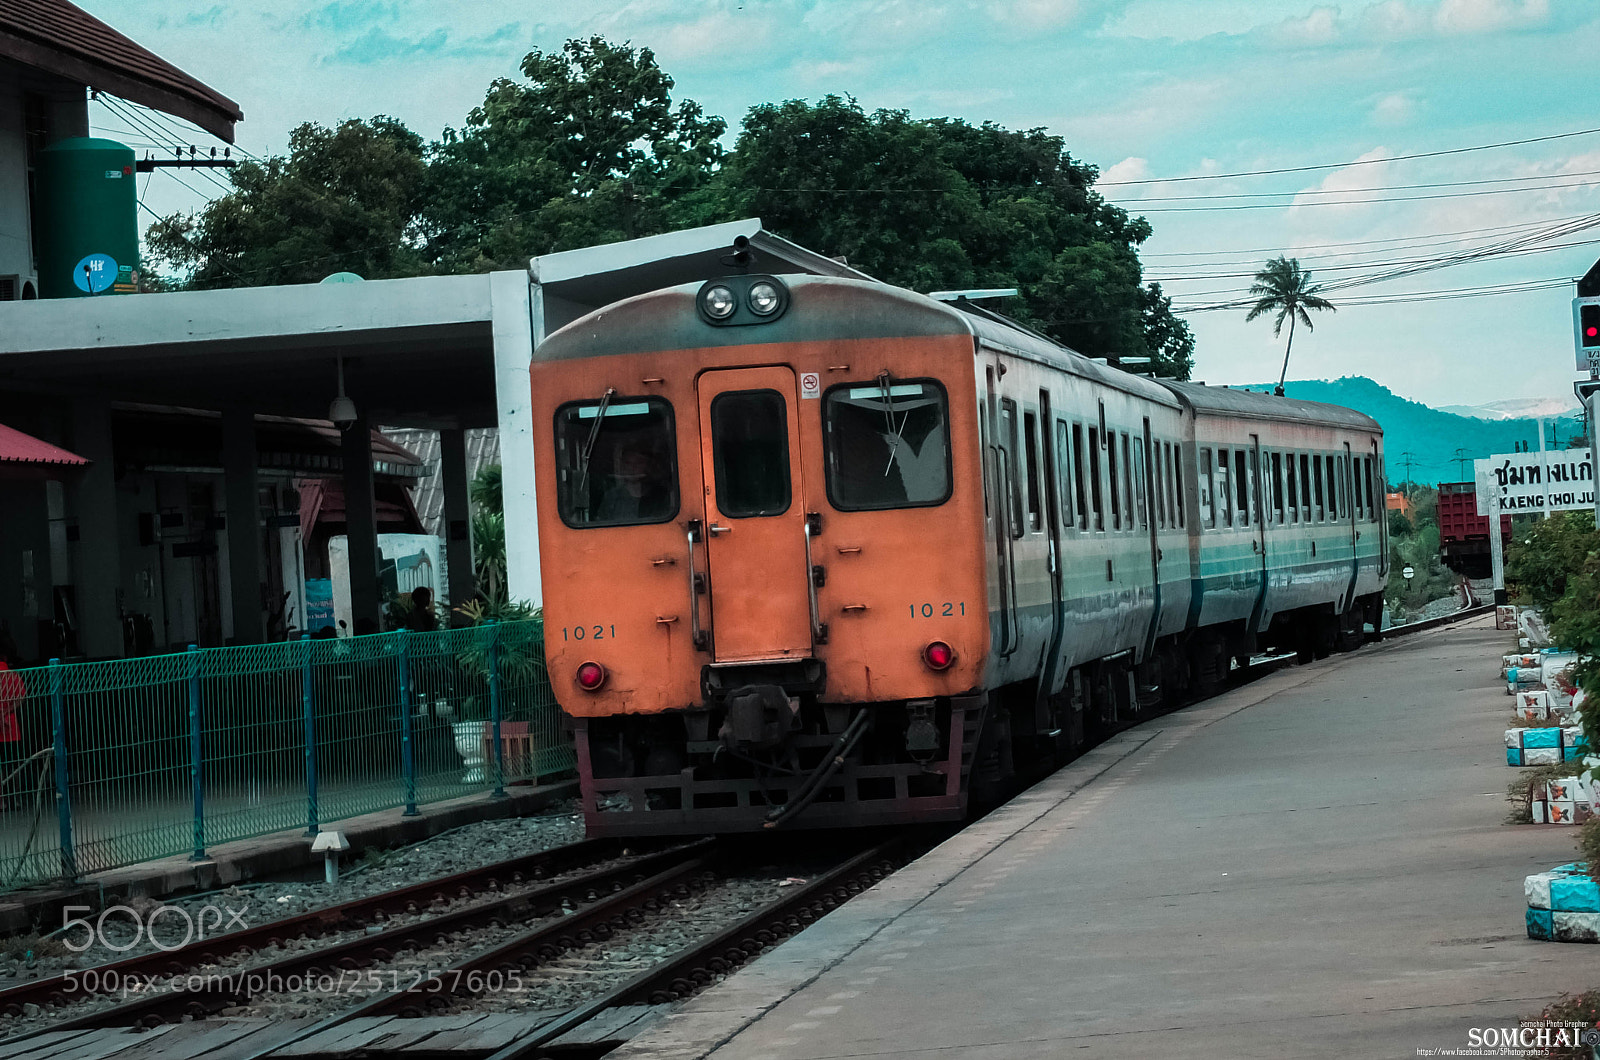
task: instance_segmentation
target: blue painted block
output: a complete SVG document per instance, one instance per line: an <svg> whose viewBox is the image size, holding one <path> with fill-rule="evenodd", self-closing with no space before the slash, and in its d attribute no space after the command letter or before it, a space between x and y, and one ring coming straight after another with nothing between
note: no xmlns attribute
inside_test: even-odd
<svg viewBox="0 0 1600 1060"><path fill-rule="evenodd" d="M1551 911L1528 908L1526 912L1526 924L1528 937L1535 939L1550 940L1554 939L1553 915Z"/></svg>
<svg viewBox="0 0 1600 1060"><path fill-rule="evenodd" d="M1581 752L1578 748L1571 746L1564 747L1564 760L1570 761L1576 759Z"/></svg>
<svg viewBox="0 0 1600 1060"><path fill-rule="evenodd" d="M1551 906L1552 911L1581 912L1600 912L1600 885L1585 875L1574 875L1553 879L1550 884Z"/></svg>
<svg viewBox="0 0 1600 1060"><path fill-rule="evenodd" d="M1509 766L1519 766L1523 765L1522 756L1522 750L1519 748L1507 748L1506 752L1507 762Z"/></svg>
<svg viewBox="0 0 1600 1060"><path fill-rule="evenodd" d="M1559 748L1561 744L1561 729L1556 727L1548 728L1533 728L1525 729L1523 735L1523 745L1524 749L1543 748Z"/></svg>

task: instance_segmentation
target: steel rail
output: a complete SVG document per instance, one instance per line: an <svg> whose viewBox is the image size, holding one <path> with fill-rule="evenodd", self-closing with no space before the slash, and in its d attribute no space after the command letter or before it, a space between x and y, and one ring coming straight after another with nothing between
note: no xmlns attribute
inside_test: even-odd
<svg viewBox="0 0 1600 1060"><path fill-rule="evenodd" d="M694 944L533 1033L517 1039L491 1055L486 1060L528 1060L552 1042L609 1009L629 1004L670 1002L692 995L718 975L732 970L789 935L799 931L893 871L895 856L903 841L896 838L853 857L782 898L753 913L728 928Z"/></svg>
<svg viewBox="0 0 1600 1060"><path fill-rule="evenodd" d="M279 1051L360 1018L392 1014L420 1016L430 1000L447 1006L447 998L471 996L469 992L454 987L471 972L511 967L526 970L565 952L611 936L615 929L642 917L642 911L660 909L662 892L688 893L689 882L711 866L710 857L696 857L679 863L571 915L543 924L456 962L429 981L438 984L439 989L422 989L420 985L406 990L379 994L317 1023L286 1040L279 1041L239 1060L264 1060ZM443 985L448 977L453 987L447 994Z"/></svg>
<svg viewBox="0 0 1600 1060"><path fill-rule="evenodd" d="M350 939L327 947L294 953L236 971L209 973L198 990L152 989L151 993L103 1010L38 1028L9 1042L52 1031L138 1025L153 1026L183 1018L202 1019L223 1008L249 1003L253 999L247 988L252 980L266 982L272 977L319 977L330 970L347 972L393 959L398 951L447 941L449 933L524 919L560 915L563 904L594 903L593 908L608 906L617 899L608 893L613 887L627 894L638 877L662 873L664 865L681 872L685 864L701 865L703 853L714 841L703 839L592 873ZM555 922L564 928L587 919L588 909Z"/></svg>
<svg viewBox="0 0 1600 1060"><path fill-rule="evenodd" d="M424 908L583 867L606 858L620 856L625 846L621 839L581 841L389 891L379 893L192 942L171 950L160 950L54 975L0 990L0 1012L20 1016L26 1003L58 1006L106 992L83 988L84 972L93 971L120 980L128 976L171 975L286 940L358 929L386 916L419 912Z"/></svg>

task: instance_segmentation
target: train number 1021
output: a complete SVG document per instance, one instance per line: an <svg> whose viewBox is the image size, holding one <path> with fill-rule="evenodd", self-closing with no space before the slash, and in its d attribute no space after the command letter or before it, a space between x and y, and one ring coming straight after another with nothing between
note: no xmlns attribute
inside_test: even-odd
<svg viewBox="0 0 1600 1060"><path fill-rule="evenodd" d="M562 628L563 641L575 641L613 639L616 637L615 625L580 625Z"/></svg>
<svg viewBox="0 0 1600 1060"><path fill-rule="evenodd" d="M912 617L930 618L935 617L957 617L965 615L965 602L951 602L937 603L925 602L920 604L914 603L908 604Z"/></svg>

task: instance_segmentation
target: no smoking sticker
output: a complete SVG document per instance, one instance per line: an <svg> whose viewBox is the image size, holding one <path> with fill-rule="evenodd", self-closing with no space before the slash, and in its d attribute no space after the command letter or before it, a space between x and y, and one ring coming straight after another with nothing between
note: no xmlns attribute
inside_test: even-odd
<svg viewBox="0 0 1600 1060"><path fill-rule="evenodd" d="M801 397L805 399L820 398L821 387L819 374L813 372L801 373L800 379Z"/></svg>

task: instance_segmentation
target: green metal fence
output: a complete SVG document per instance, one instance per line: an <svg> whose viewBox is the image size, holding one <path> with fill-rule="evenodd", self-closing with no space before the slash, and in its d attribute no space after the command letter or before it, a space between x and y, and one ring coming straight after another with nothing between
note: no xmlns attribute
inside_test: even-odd
<svg viewBox="0 0 1600 1060"><path fill-rule="evenodd" d="M0 711L14 714L20 739L0 742L0 890L76 876L186 852L199 859L212 844L294 828L314 832L325 822L396 807L415 815L417 804L487 791L571 769L575 763L544 668L542 622L533 620L427 633L399 633L183 652L156 657L43 667L0 673Z"/></svg>

